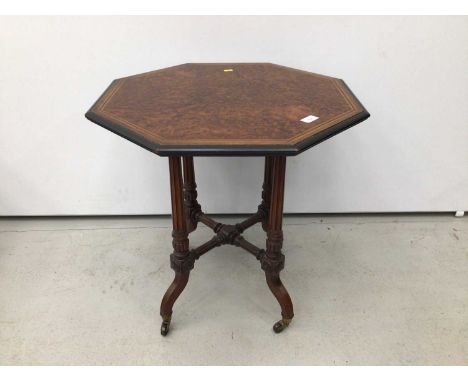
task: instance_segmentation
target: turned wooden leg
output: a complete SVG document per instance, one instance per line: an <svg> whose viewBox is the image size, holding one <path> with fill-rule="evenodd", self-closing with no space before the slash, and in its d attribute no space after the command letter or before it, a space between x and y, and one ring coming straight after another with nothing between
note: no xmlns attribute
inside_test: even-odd
<svg viewBox="0 0 468 382"><path fill-rule="evenodd" d="M266 247L266 251L261 261L262 268L265 272L267 284L280 305L281 309L282 319L273 326L274 331L278 333L284 330L290 323L294 315L292 302L290 297L280 278L279 273L284 267L284 256L281 251L283 239L282 226L285 175L286 161L286 157L282 156L272 158L271 193L270 208L268 221Z"/></svg>
<svg viewBox="0 0 468 382"><path fill-rule="evenodd" d="M264 179L262 187L262 201L258 208L258 213L261 214L262 220L262 228L266 233L268 229L268 224L269 214L271 199L271 180L273 165L273 157L269 156L265 156L264 173Z"/></svg>
<svg viewBox="0 0 468 382"><path fill-rule="evenodd" d="M189 156L185 156L183 159L184 195L185 215L187 231L188 233L192 232L196 229L198 220L197 221L197 216L201 211L201 207L197 200L197 186L195 180L195 174L194 170L193 157Z"/></svg>
<svg viewBox="0 0 468 382"><path fill-rule="evenodd" d="M172 317L172 309L175 302L185 287L188 281L190 271L193 267L195 261L189 250L189 243L184 210L183 187L182 176L181 157L169 157L169 163L172 207L172 213L173 229L172 233L173 241L173 252L170 257L171 268L175 270L175 277L172 283L167 290L162 300L161 304L160 313L163 319L161 327L161 334L165 336L169 331L170 322Z"/></svg>

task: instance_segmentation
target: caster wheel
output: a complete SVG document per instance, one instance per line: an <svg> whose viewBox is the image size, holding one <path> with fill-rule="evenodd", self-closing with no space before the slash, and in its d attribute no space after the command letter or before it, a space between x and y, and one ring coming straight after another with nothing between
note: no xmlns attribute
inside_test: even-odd
<svg viewBox="0 0 468 382"><path fill-rule="evenodd" d="M164 320L161 325L161 327L160 332L162 336L166 336L169 332L170 328L170 321Z"/></svg>
<svg viewBox="0 0 468 382"><path fill-rule="evenodd" d="M169 333L169 328L171 324L171 316L163 316L163 321L161 325L161 335L165 337L167 336L167 333Z"/></svg>
<svg viewBox="0 0 468 382"><path fill-rule="evenodd" d="M282 319L274 324L273 329L274 332L276 333L280 333L286 328L289 326L290 320L284 319Z"/></svg>

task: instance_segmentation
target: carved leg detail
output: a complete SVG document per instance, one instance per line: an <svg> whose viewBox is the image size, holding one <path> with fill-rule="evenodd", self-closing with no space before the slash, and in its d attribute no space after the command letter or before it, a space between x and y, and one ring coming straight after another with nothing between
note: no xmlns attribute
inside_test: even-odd
<svg viewBox="0 0 468 382"><path fill-rule="evenodd" d="M197 186L195 180L195 174L194 170L193 157L183 157L184 196L185 213L186 225L188 233L192 232L196 229L197 225L197 216L201 211L201 207L197 200L197 195L198 195L196 190Z"/></svg>
<svg viewBox="0 0 468 382"><path fill-rule="evenodd" d="M273 157L269 156L265 156L264 173L264 179L262 187L262 201L258 208L258 212L262 217L262 228L266 233L268 229L268 222L269 214L271 199L271 178L273 167Z"/></svg>
<svg viewBox="0 0 468 382"><path fill-rule="evenodd" d="M173 238L173 252L170 257L171 266L175 273L175 277L172 283L167 290L162 300L160 312L163 319L161 327L161 334L165 336L169 331L169 327L172 316L172 309L175 302L185 287L188 281L190 271L193 267L195 259L189 251L189 243L184 212L184 207L182 177L182 170L180 157L170 157L169 161L171 192L172 212L173 230L172 234Z"/></svg>
<svg viewBox="0 0 468 382"><path fill-rule="evenodd" d="M294 315L292 302L290 297L279 276L280 271L284 268L284 256L281 251L283 241L282 222L284 195L284 189L286 157L274 157L272 161L271 197L268 221L266 246L266 250L265 254L261 260L262 269L265 271L267 284L281 307L282 320L275 323L273 330L277 333L281 332L288 326Z"/></svg>

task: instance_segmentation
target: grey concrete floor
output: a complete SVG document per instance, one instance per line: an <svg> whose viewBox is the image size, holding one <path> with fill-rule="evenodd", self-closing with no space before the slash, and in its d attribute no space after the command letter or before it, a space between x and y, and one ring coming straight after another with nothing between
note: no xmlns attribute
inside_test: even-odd
<svg viewBox="0 0 468 382"><path fill-rule="evenodd" d="M171 332L165 339L159 335L159 302L173 275L168 259L171 248L171 224L169 218L0 219L0 365L365 365L468 365L468 219L444 215L382 216L362 216L286 217L284 226L286 267L281 276L295 303L295 318L288 330L276 336L270 328L280 316L280 309L267 287L257 260L239 248L223 246L203 256L196 264L187 288L176 303ZM263 247L264 235L260 227L254 227L244 235ZM195 246L212 236L208 228L201 228L190 237ZM223 221L239 220L224 217Z"/></svg>

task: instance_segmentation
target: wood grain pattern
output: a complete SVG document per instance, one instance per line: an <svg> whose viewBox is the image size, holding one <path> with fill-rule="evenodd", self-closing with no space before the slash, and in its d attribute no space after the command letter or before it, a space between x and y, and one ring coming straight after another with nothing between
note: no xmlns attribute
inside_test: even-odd
<svg viewBox="0 0 468 382"><path fill-rule="evenodd" d="M258 146L259 151L268 146L274 152L274 147L290 149L290 156L313 137L340 124L340 131L367 118L369 114L346 86L342 80L272 64L186 64L115 80L85 116L91 120L157 153L168 155L176 153L179 146L184 146L186 154L196 153L198 148L208 146L213 150L212 155L216 155L216 149L225 151L227 146ZM313 123L305 123L300 120L309 115L319 116Z"/></svg>

